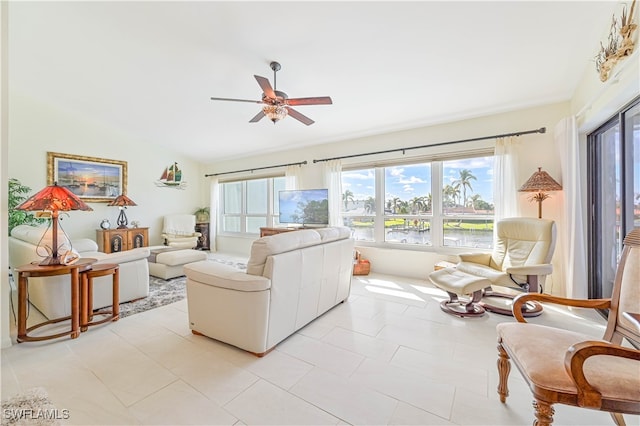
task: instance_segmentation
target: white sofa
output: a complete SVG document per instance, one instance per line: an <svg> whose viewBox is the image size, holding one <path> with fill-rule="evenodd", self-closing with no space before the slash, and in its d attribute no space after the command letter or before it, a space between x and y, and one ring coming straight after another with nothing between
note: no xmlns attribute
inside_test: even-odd
<svg viewBox="0 0 640 426"><path fill-rule="evenodd" d="M201 334L262 356L271 350L280 342L333 307L347 299L350 293L353 264L354 241L350 237L350 229L342 227L334 227L283 233L261 238L253 242L246 272L212 261L201 261L185 265L184 270L187 277L187 293L190 328L194 334Z"/></svg>
<svg viewBox="0 0 640 426"><path fill-rule="evenodd" d="M119 299L121 303L146 297L149 293L149 272L147 259L150 253L148 248L138 248L121 252L108 254L99 252L96 242L89 239L79 239L71 242L72 249L80 254L81 258L98 258L97 264L110 263L119 264L120 283L119 288ZM71 311L70 281L70 275L29 279L29 301L49 319L59 318L70 315ZM9 263L12 270L22 265L43 259L36 253L36 248L47 228L24 225L20 225L12 229L9 239ZM111 275L94 279L93 296L93 309L112 305L111 286Z"/></svg>

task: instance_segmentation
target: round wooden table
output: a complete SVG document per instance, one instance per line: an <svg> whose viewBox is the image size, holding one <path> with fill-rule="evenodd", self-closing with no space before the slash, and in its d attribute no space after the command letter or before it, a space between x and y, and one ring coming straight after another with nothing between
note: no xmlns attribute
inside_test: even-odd
<svg viewBox="0 0 640 426"><path fill-rule="evenodd" d="M80 327L81 331L86 331L89 326L101 324L110 321L117 321L119 318L119 265L107 263L92 266L91 268L81 273L81 296ZM112 275L112 306L111 310L103 310L93 313L93 279L99 277ZM94 315L108 315L100 320L93 321Z"/></svg>
<svg viewBox="0 0 640 426"><path fill-rule="evenodd" d="M91 265L97 261L97 259L89 258L82 258L72 264L68 265L40 265L36 262L21 266L16 269L18 277L18 327L17 342L50 340L68 335L73 339L78 337L80 333L79 325L80 315L80 305L79 301L80 291L80 273L91 269ZM32 277L50 277L68 274L71 276L71 315L65 317L53 319L32 326L27 329L27 311L28 279ZM35 336L29 336L28 333L45 325L57 323L71 319L71 326L70 330L54 334Z"/></svg>

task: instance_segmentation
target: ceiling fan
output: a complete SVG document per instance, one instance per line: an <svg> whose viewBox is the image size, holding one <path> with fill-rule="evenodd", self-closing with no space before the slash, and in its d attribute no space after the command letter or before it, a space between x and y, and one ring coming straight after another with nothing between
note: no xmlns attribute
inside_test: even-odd
<svg viewBox="0 0 640 426"><path fill-rule="evenodd" d="M215 100L245 102L263 104L262 110L248 122L255 123L267 116L274 124L288 115L292 117L306 125L310 125L315 122L290 106L317 105L333 104L331 98L327 96L323 97L289 98L286 93L276 90L276 73L281 69L281 65L277 62L271 62L270 66L274 73L274 83L272 87L268 79L254 74L254 76L263 92L261 101L227 98L211 97L211 100Z"/></svg>

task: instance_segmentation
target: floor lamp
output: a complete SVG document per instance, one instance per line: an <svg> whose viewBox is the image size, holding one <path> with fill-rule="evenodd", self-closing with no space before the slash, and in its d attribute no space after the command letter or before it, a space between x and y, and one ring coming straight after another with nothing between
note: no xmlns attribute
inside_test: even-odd
<svg viewBox="0 0 640 426"><path fill-rule="evenodd" d="M551 177L548 173L541 170L541 167L538 167L538 171L533 174L522 186L519 190L519 192L537 192L529 198L529 201L538 201L538 218L542 218L542 202L551 196L546 192L553 191L562 190L562 186Z"/></svg>

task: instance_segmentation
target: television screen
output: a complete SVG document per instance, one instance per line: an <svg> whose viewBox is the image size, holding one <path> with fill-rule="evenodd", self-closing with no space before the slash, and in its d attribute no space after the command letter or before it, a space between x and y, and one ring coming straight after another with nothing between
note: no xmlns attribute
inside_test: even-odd
<svg viewBox="0 0 640 426"><path fill-rule="evenodd" d="M311 224L315 224L328 225L329 221L328 196L328 189L313 189L311 190L283 190L279 192L279 222L282 224L300 224L304 225Z"/></svg>

